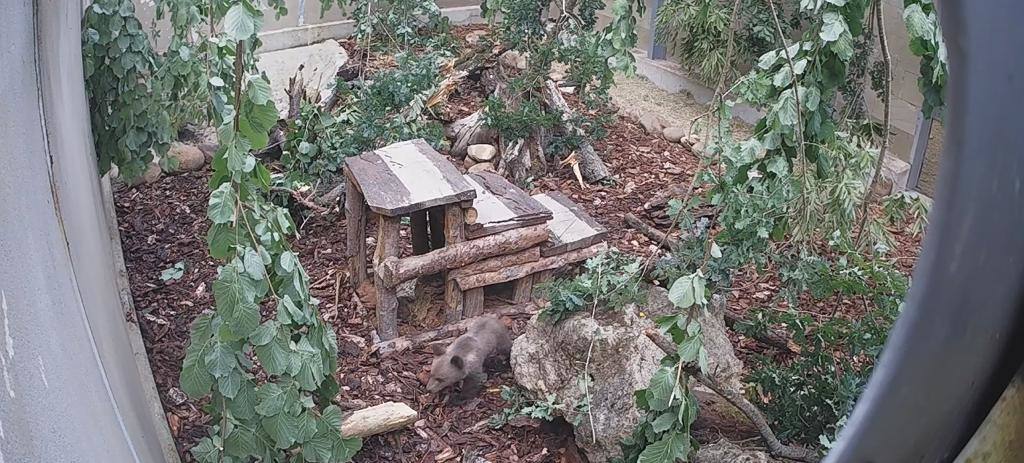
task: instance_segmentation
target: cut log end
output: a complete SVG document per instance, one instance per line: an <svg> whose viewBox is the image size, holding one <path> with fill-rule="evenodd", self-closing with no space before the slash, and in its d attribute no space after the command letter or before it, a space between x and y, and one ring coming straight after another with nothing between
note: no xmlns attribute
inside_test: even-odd
<svg viewBox="0 0 1024 463"><path fill-rule="evenodd" d="M476 208L472 207L464 208L464 212L465 224L472 225L476 223L478 218L478 212Z"/></svg>

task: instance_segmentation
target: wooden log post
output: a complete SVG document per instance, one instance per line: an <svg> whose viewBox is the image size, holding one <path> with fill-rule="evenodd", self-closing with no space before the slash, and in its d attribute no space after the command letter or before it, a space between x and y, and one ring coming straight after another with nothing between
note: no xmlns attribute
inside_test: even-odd
<svg viewBox="0 0 1024 463"><path fill-rule="evenodd" d="M351 285L356 288L367 279L366 263L366 214L367 208L364 201L364 197L357 185L346 172L346 190L345 205L347 238L346 245L346 253L348 260Z"/></svg>
<svg viewBox="0 0 1024 463"><path fill-rule="evenodd" d="M430 251L430 247L428 230L427 211L418 211L410 214L410 231L413 249L413 253L416 255L424 254Z"/></svg>
<svg viewBox="0 0 1024 463"><path fill-rule="evenodd" d="M541 271L555 269L573 263L591 258L607 250L607 244L603 242L589 247L553 256L542 258L538 261L505 268L497 271L464 276L454 279L463 290L467 290L510 281L523 278Z"/></svg>
<svg viewBox="0 0 1024 463"><path fill-rule="evenodd" d="M420 276L433 274L447 270L457 269L494 256L510 254L535 246L548 240L549 236L547 225L541 225L515 229L469 241L454 242L443 248L423 255L403 258L386 258L374 268L388 286L395 286L403 282ZM461 209L452 214L458 214L461 221ZM457 209L459 205L451 205L451 209ZM461 233L460 227L457 233Z"/></svg>
<svg viewBox="0 0 1024 463"><path fill-rule="evenodd" d="M463 316L467 318L482 315L484 311L484 300L485 294L483 286L464 291L463 301L464 307L463 312Z"/></svg>
<svg viewBox="0 0 1024 463"><path fill-rule="evenodd" d="M515 280L513 291L513 302L518 304L528 302L532 299L533 275L529 275Z"/></svg>
<svg viewBox="0 0 1024 463"><path fill-rule="evenodd" d="M444 221L444 226L446 249L450 249L456 247L464 241L464 217L462 208L460 204L450 204L445 207ZM446 321L449 323L457 322L462 319L463 313L463 293L460 287L454 281L446 281L445 291L446 313Z"/></svg>
<svg viewBox="0 0 1024 463"><path fill-rule="evenodd" d="M445 227L445 223L444 206L436 206L438 207L433 207L428 210L429 220L429 225L430 245L432 250L437 250L445 247L445 237L444 233Z"/></svg>
<svg viewBox="0 0 1024 463"><path fill-rule="evenodd" d="M379 272L375 272L374 281L377 294L377 313L378 335L383 340L393 339L398 336L397 321L398 300L395 287L384 285ZM400 223L400 217L391 217L380 215L379 220L380 240L377 244L380 258L384 259L397 256L400 251L399 235Z"/></svg>
<svg viewBox="0 0 1024 463"><path fill-rule="evenodd" d="M578 159L582 177L588 182L593 183L610 176L610 172L591 144L583 140L577 148ZM545 90L544 95L547 105L561 114L563 130L566 134L583 134L583 130L574 124L574 112L568 105L553 81L547 80L545 84Z"/></svg>
<svg viewBox="0 0 1024 463"><path fill-rule="evenodd" d="M372 406L352 412L351 414L342 419L341 430L342 436L346 438L361 437L366 437L398 430L413 424L418 418L418 413L406 404L399 402L387 402Z"/></svg>

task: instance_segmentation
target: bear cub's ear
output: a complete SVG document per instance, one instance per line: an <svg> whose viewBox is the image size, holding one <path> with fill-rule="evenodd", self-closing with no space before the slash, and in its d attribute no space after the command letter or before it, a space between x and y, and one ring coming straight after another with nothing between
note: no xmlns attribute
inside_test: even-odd
<svg viewBox="0 0 1024 463"><path fill-rule="evenodd" d="M432 344L431 346L433 354L437 356L443 355L446 351L447 346L446 345L438 344Z"/></svg>
<svg viewBox="0 0 1024 463"><path fill-rule="evenodd" d="M455 355L451 357L450 362L452 365L461 370L464 368L464 362L462 357L457 355Z"/></svg>

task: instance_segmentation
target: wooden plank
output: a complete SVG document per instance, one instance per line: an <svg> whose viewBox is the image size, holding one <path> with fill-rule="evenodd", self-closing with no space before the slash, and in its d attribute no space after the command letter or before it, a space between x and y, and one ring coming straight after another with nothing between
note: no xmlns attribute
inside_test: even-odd
<svg viewBox="0 0 1024 463"><path fill-rule="evenodd" d="M483 313L484 303L484 288L480 287L464 291L464 305L463 316L467 318L479 316Z"/></svg>
<svg viewBox="0 0 1024 463"><path fill-rule="evenodd" d="M475 222L466 226L467 236L471 239L507 230L513 228L543 223L552 218L551 212L535 199L531 198L528 194L499 175L488 172L466 174L465 178L475 190L477 196L474 204L477 214Z"/></svg>
<svg viewBox="0 0 1024 463"><path fill-rule="evenodd" d="M449 271L447 278L451 279L467 275L496 271L507 266L518 265L539 260L540 258L540 250L539 246L535 246L515 253L499 255L472 263Z"/></svg>
<svg viewBox="0 0 1024 463"><path fill-rule="evenodd" d="M550 235L549 242L542 246L541 255L546 257L588 247L604 240L607 236L607 230L586 213L583 209L559 192L550 192L536 195L533 197L552 212L553 218L548 224Z"/></svg>
<svg viewBox="0 0 1024 463"><path fill-rule="evenodd" d="M395 287L387 287L381 279L379 272L375 272L374 278L375 288L377 292L377 326L380 339L385 340L393 339L398 336L397 321L398 300ZM379 225L380 233L380 240L377 245L380 251L381 260L391 257L397 257L400 251L399 235L400 223L400 217L392 217L380 215Z"/></svg>
<svg viewBox="0 0 1024 463"><path fill-rule="evenodd" d="M348 260L350 279L353 288L357 287L367 279L366 263L366 209L363 196L357 186L347 174L346 168L346 196L345 201L346 223L346 253Z"/></svg>
<svg viewBox="0 0 1024 463"><path fill-rule="evenodd" d="M388 216L398 216L435 206L457 203L475 198L476 192L465 180L455 167L421 139L392 144L380 149L347 159L346 165L357 184L361 186L368 205L374 212Z"/></svg>
<svg viewBox="0 0 1024 463"><path fill-rule="evenodd" d="M428 231L427 216L427 211L417 211L410 214L410 229L413 252L416 255L424 254L430 251L430 247Z"/></svg>
<svg viewBox="0 0 1024 463"><path fill-rule="evenodd" d="M548 257L543 257L537 261L515 266L507 267L498 271L464 276L455 279L459 287L466 290L502 283L522 278L544 270L550 270L591 258L607 250L607 244L602 242L592 246Z"/></svg>
<svg viewBox="0 0 1024 463"><path fill-rule="evenodd" d="M517 229L475 240L454 242L443 248L423 255L406 257L401 259L394 257L382 260L375 268L387 286L392 287L417 277L455 269L495 256L514 253L540 244L548 239L548 229L544 224L535 226ZM461 209L456 204L448 207L458 209L461 216Z"/></svg>
<svg viewBox="0 0 1024 463"><path fill-rule="evenodd" d="M450 204L445 207L445 233L446 249L453 247L464 241L464 219L461 204ZM449 323L457 322L463 318L464 304L464 297L462 289L453 280L446 281L445 291L446 313L446 321ZM436 252L441 252L444 250L440 250Z"/></svg>

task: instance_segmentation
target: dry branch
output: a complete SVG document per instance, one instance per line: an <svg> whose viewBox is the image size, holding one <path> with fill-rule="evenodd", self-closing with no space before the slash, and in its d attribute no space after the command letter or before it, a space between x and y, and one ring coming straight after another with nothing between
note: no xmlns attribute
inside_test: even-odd
<svg viewBox="0 0 1024 463"><path fill-rule="evenodd" d="M399 402L387 402L358 410L343 418L341 428L342 437L349 438L358 437L362 438L394 431L411 425L417 421L418 413L406 404Z"/></svg>
<svg viewBox="0 0 1024 463"><path fill-rule="evenodd" d="M624 221L630 226L637 230L662 247L669 251L673 251L680 248L680 243L675 239L645 223L632 213L627 213L624 217Z"/></svg>
<svg viewBox="0 0 1024 463"><path fill-rule="evenodd" d="M463 333L477 318L467 318L457 322L446 324L434 330L424 332L409 336L405 336L378 343L372 347L370 351L376 351L382 356L389 356L418 346L431 341L454 336ZM533 304L528 302L523 304L507 305L491 310L490 315L507 316L526 314L531 315L536 313L539 309Z"/></svg>
<svg viewBox="0 0 1024 463"><path fill-rule="evenodd" d="M800 354L802 351L801 347L795 343L792 339L783 332L779 330L771 330L764 334L753 336L754 340L763 344L794 354ZM724 312L725 321L728 327L735 330L735 326L744 324L749 321L741 315L727 309Z"/></svg>
<svg viewBox="0 0 1024 463"><path fill-rule="evenodd" d="M391 287L420 276L433 274L465 266L483 259L499 255L513 253L540 244L548 239L548 229L546 224L519 228L469 241L449 243L444 247L425 254L399 259L395 257L386 259L377 266L377 271L385 285ZM458 223L463 220L460 214Z"/></svg>
<svg viewBox="0 0 1024 463"><path fill-rule="evenodd" d="M747 400L743 395L730 391L713 378L703 374L695 364L688 364L683 367L685 372L696 380L716 393L743 413L755 427L765 442L771 455L775 457L810 463L815 463L821 460L814 451L782 444L771 429L765 416L755 405ZM654 329L648 329L644 333L653 343L667 355L675 355L678 349L673 342Z"/></svg>
<svg viewBox="0 0 1024 463"><path fill-rule="evenodd" d="M576 153L583 179L591 183L599 181L609 176L609 171L590 143L586 142L583 130L572 123L574 111L568 105L553 81L546 80L544 92L546 104L561 114L563 131L568 134L577 134L583 138Z"/></svg>

